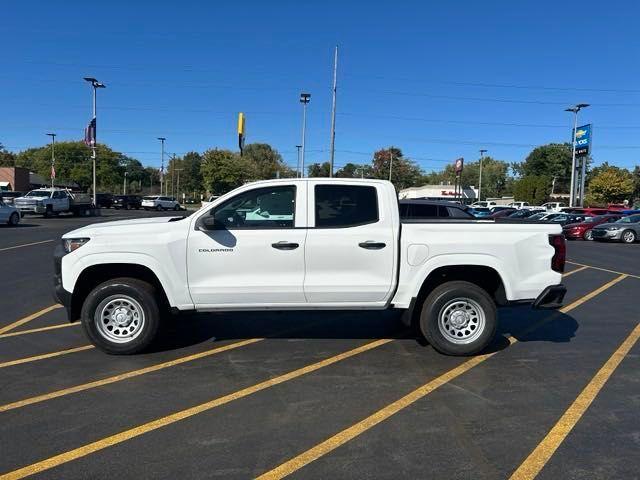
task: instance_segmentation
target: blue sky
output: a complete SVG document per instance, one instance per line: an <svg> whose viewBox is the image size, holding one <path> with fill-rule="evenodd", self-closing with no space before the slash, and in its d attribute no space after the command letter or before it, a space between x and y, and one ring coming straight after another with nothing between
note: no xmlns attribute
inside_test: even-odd
<svg viewBox="0 0 640 480"><path fill-rule="evenodd" d="M295 145L300 143L301 107L297 98L302 90L313 94L308 112L307 163L324 160L328 157L333 49L340 45L336 150L336 164L368 162L374 150L389 145L398 146L426 170L440 169L459 155L474 161L483 147L495 158L508 161L521 161L535 144L569 140L572 118L563 108L579 101L593 104L581 113L581 123L594 123L594 160L631 168L640 162L640 130L640 40L636 30L640 7L636 2L554 1L521 2L505 1L412 2L282 1L202 2L184 0L179 2L146 1L72 2L5 2L0 37L0 142L13 151L48 142L45 132L56 131L59 140L79 139L90 116L90 88L81 77L94 76L108 85L98 97L98 140L141 160L146 165L159 165L159 136L167 136L166 151L179 153L216 147L235 149L237 112L247 112L247 142L268 142L278 149L290 165L296 165Z"/></svg>

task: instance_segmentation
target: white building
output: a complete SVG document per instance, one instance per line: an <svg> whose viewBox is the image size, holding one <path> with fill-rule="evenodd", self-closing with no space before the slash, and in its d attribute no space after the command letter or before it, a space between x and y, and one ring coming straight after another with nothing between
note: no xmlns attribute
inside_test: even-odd
<svg viewBox="0 0 640 480"><path fill-rule="evenodd" d="M420 199L443 200L447 200L451 201L456 200L455 193L453 185L426 185L418 187L411 187L404 189L399 192L399 199ZM466 203L473 203L477 198L477 189L473 186L462 189L462 196L461 200Z"/></svg>

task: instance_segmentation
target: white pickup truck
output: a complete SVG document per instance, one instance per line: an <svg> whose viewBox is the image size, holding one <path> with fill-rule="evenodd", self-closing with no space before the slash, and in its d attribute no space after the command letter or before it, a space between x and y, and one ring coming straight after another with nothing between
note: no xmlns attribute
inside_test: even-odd
<svg viewBox="0 0 640 480"><path fill-rule="evenodd" d="M482 351L493 339L497 323L496 306L520 302L543 308L558 308L567 290L561 285L566 245L559 225L484 221L460 219L400 220L396 189L388 181L314 178L264 181L248 184L228 193L186 218L148 218L93 224L65 234L55 254L55 295L65 306L71 321L81 320L88 338L98 347L111 354L128 354L141 351L154 340L164 312L241 310L328 309L403 309L406 322L414 321L428 342L441 353L464 356Z"/></svg>
<svg viewBox="0 0 640 480"><path fill-rule="evenodd" d="M91 213L92 203L91 198L88 194L80 193L73 193L67 190L53 187L55 188L42 188L30 191L25 196L14 199L14 206L19 209L22 214L30 213L37 214L42 214L46 217L59 213L70 212L76 215Z"/></svg>

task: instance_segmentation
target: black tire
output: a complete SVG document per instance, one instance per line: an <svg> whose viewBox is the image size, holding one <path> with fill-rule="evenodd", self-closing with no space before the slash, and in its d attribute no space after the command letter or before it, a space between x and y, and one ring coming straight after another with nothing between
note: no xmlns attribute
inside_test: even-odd
<svg viewBox="0 0 640 480"><path fill-rule="evenodd" d="M624 231L623 231L620 238L623 243L627 243L630 244L634 243L637 239L637 235L636 234L633 230L626 230Z"/></svg>
<svg viewBox="0 0 640 480"><path fill-rule="evenodd" d="M15 212L10 215L8 223L10 226L14 226L18 224L20 221L20 215L16 212Z"/></svg>
<svg viewBox="0 0 640 480"><path fill-rule="evenodd" d="M587 241L592 241L594 240L593 235L593 233L591 229L588 230L587 229L583 235L583 239Z"/></svg>
<svg viewBox="0 0 640 480"><path fill-rule="evenodd" d="M457 356L473 355L485 349L494 338L497 326L496 304L486 291L474 284L464 281L451 281L438 286L427 296L422 305L419 324L420 330L428 342L440 353ZM469 314L467 322L468 328L462 327L458 330L454 330L451 323L447 323L443 320L442 328L452 332L448 335L455 336L457 332L463 336L468 335L468 339L455 339L460 342L468 341L465 343L457 343L443 334L440 325L440 318L454 318L446 315L447 310L455 307L458 301L474 306L471 311L481 310L484 320L480 321L478 312ZM451 313L456 314L459 310L463 313L467 313L466 309L462 308Z"/></svg>
<svg viewBox="0 0 640 480"><path fill-rule="evenodd" d="M180 210L180 206L176 204L174 207L174 211L178 211Z"/></svg>
<svg viewBox="0 0 640 480"><path fill-rule="evenodd" d="M163 210L163 207L160 205L159 204L156 208L157 211L159 212Z"/></svg>
<svg viewBox="0 0 640 480"><path fill-rule="evenodd" d="M153 286L143 281L132 278L116 278L105 282L97 286L89 294L82 305L81 319L84 331L92 343L98 348L108 354L125 355L138 353L150 346L156 337L159 329L161 316L157 299ZM134 337L130 340L123 338L119 341L114 341L101 331L97 324L96 316L101 315L101 311L112 303L117 303L119 298L124 305L132 299L137 305L134 310L140 307L142 314L137 317L141 321L141 325L134 333ZM110 331L113 336L127 333L123 327L118 326L112 327ZM137 325L130 323L128 328L134 329ZM105 330L109 329L108 324L100 327Z"/></svg>
<svg viewBox="0 0 640 480"><path fill-rule="evenodd" d="M44 218L50 218L53 214L52 206L51 205L47 205L44 214Z"/></svg>

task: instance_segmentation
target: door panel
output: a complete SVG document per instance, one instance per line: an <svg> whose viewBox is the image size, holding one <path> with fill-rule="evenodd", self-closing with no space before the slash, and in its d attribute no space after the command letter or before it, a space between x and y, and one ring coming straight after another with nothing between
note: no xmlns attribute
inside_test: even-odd
<svg viewBox="0 0 640 480"><path fill-rule="evenodd" d="M305 228L296 228L296 224L304 224L304 202L306 186L288 186L278 182L277 186L247 189L212 209L212 214L203 215L201 220L208 216L216 223L216 230L191 229L187 249L189 288L193 301L199 309L207 309L290 304L305 304L305 298L303 289L305 244L307 232Z"/></svg>
<svg viewBox="0 0 640 480"><path fill-rule="evenodd" d="M357 185L325 185L319 184L310 188L309 201L313 206L313 226L307 234L305 259L306 269L304 288L306 298L309 303L362 303L385 302L390 296L393 283L394 262L397 252L392 220L385 212L385 204L376 187Z"/></svg>

